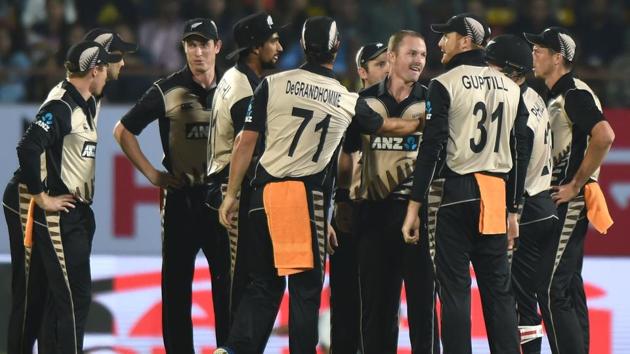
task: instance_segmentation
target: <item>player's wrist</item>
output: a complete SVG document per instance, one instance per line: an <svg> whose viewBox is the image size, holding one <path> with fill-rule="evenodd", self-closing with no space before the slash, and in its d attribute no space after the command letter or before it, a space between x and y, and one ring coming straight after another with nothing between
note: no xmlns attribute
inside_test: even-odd
<svg viewBox="0 0 630 354"><path fill-rule="evenodd" d="M335 190L334 199L336 203L346 202L350 202L351 201L350 197L350 193L348 188L336 188Z"/></svg>

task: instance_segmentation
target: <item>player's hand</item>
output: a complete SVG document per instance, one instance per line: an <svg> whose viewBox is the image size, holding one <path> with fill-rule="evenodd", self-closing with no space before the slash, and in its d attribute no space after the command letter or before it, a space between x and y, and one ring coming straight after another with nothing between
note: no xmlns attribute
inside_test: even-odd
<svg viewBox="0 0 630 354"><path fill-rule="evenodd" d="M327 226L327 240L328 238L327 247L327 252L331 255L335 254L335 250L338 246L338 243L335 230L334 229L329 223Z"/></svg>
<svg viewBox="0 0 630 354"><path fill-rule="evenodd" d="M418 244L420 236L420 217L416 214L411 214L408 212L405 218L402 228L402 232L404 240L407 244Z"/></svg>
<svg viewBox="0 0 630 354"><path fill-rule="evenodd" d="M237 198L228 194L223 200L219 209L219 221L225 228L230 229L237 227L234 221L238 212L238 208L239 204Z"/></svg>
<svg viewBox="0 0 630 354"><path fill-rule="evenodd" d="M76 202L75 198L71 194L67 194L56 196L49 196L47 193L43 192L33 196L37 205L42 209L46 211L53 212L63 211L67 213L71 209L75 208L74 202Z"/></svg>
<svg viewBox="0 0 630 354"><path fill-rule="evenodd" d="M552 187L553 192L551 194L552 200L558 205L569 202L570 201L577 196L580 191L580 189L575 182L576 181L572 181L567 184L559 186Z"/></svg>
<svg viewBox="0 0 630 354"><path fill-rule="evenodd" d="M334 215L335 219L335 223L340 232L346 233L350 234L352 230L352 222L353 206L352 202L345 201L336 203Z"/></svg>
<svg viewBox="0 0 630 354"><path fill-rule="evenodd" d="M173 175L166 171L162 171L154 170L151 174L147 176L149 180L153 185L164 189L173 188L177 189L181 188L185 185L182 180L177 178Z"/></svg>
<svg viewBox="0 0 630 354"><path fill-rule="evenodd" d="M508 248L508 250L516 251L518 244L519 230L518 217L518 213L508 213L507 224Z"/></svg>

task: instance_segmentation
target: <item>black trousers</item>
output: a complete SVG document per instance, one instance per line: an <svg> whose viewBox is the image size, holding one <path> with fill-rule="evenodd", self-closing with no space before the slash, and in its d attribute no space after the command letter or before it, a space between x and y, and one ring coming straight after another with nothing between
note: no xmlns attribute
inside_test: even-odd
<svg viewBox="0 0 630 354"><path fill-rule="evenodd" d="M24 269L18 264L22 261L18 242L22 225L26 218L30 196L23 185L14 186L10 185L5 192L5 205L11 205L10 199L15 190L19 192L18 207L20 224L7 220L13 236L12 248L17 257L11 261L18 267L14 270L14 279L17 279L13 294L14 301L10 321L10 336L9 353L30 353L33 338L37 334L42 321L45 327L40 331L48 338L42 340L47 346L38 345L43 353L82 353L84 332L91 299L90 253L95 229L94 215L88 204L76 203L76 207L68 212L45 212L37 207L33 227L33 248L23 247L24 253ZM40 278L46 281L39 282Z"/></svg>
<svg viewBox="0 0 630 354"><path fill-rule="evenodd" d="M402 286L404 280L407 302L407 316L409 320L410 339L413 353L439 353L437 324L435 310L435 284L428 246L427 237L423 238L422 243L418 245L406 245L400 230L406 214L407 201L365 201L360 204L358 219L359 248L358 252L361 306L362 310L361 327L362 336L361 347L364 354L375 353L397 353L400 301Z"/></svg>
<svg viewBox="0 0 630 354"><path fill-rule="evenodd" d="M539 326L543 322L538 310L538 301L537 290L542 280L541 276L543 268L541 261L543 256L552 245L556 231L558 219L555 205L551 199L549 192L545 191L531 197L526 198L522 215L520 221L520 234L518 248L514 253L511 270L512 274L512 285L516 300L519 326ZM542 338L537 338L522 345L522 353L527 354L540 354Z"/></svg>
<svg viewBox="0 0 630 354"><path fill-rule="evenodd" d="M589 352L589 327L588 312L581 273L583 263L584 243L588 225L584 197L580 195L569 202L558 207L559 226L553 236L552 244L543 256L542 264L543 268L541 275L543 280L540 284L537 292L541 306L541 310L551 348L553 353L562 353L581 354Z"/></svg>
<svg viewBox="0 0 630 354"><path fill-rule="evenodd" d="M266 216L263 204L263 188L259 187L252 190L249 219L253 245L257 256L251 260L251 279L239 304L226 346L239 354L258 354L263 352L273 327L286 286L286 277L278 276L273 259L273 250ZM289 298L289 349L292 354L315 354L318 341L318 320L324 274L325 254L325 206L323 193L316 191L306 190L310 214L313 239L312 243L314 259L314 269L288 276Z"/></svg>
<svg viewBox="0 0 630 354"><path fill-rule="evenodd" d="M28 210L28 201L30 197L24 185L19 185L17 181L13 180L6 187L3 198L4 213L7 225L10 243L12 277L11 282L11 305L8 325L7 352L13 354L28 354L32 353L35 341L39 336L41 325L43 321L48 287L44 268L41 257L32 257L33 253L38 254L40 245L36 243L29 249L25 248L23 241L25 223ZM37 222L45 225L45 219L41 208L38 212ZM25 200L20 204L20 196ZM46 350L40 346L39 352Z"/></svg>
<svg viewBox="0 0 630 354"><path fill-rule="evenodd" d="M346 233L340 232L335 228L337 236L338 246L335 250L334 255L330 256L329 284L330 288L331 334L331 353L347 353L356 354L359 347L360 331L360 314L361 310L359 292L358 263L357 253L358 249L358 236L356 232Z"/></svg>
<svg viewBox="0 0 630 354"><path fill-rule="evenodd" d="M222 345L227 338L229 327L230 266L228 240L225 228L219 223L217 212L207 208L204 202L205 196L203 187L196 187L183 190L166 192L162 220L163 224L162 247L163 262L162 264L163 336L166 352L176 354L194 354L191 312L192 300L192 285L196 255L202 250L208 262L211 271L212 289L217 344Z"/></svg>
<svg viewBox="0 0 630 354"><path fill-rule="evenodd" d="M430 189L428 199L428 218L429 240L432 250L438 284L438 290L441 301L441 334L444 353L453 354L471 354L471 280L469 268L472 261L481 298L484 317L491 352L503 354L520 353L514 295L511 290L509 266L507 256L507 234L491 235L481 235L479 229L480 201L478 187L473 176L464 176L451 179L434 181Z"/></svg>

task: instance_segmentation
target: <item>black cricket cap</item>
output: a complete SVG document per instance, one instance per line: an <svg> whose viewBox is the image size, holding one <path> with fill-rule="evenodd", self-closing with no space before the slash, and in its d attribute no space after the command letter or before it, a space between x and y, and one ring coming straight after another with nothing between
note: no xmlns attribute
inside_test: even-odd
<svg viewBox="0 0 630 354"><path fill-rule="evenodd" d="M549 48L562 55L568 62L573 62L574 56L575 58L576 45L575 41L566 29L554 26L543 30L540 34L524 33L523 34L525 38L529 43L540 46L545 48Z"/></svg>
<svg viewBox="0 0 630 354"><path fill-rule="evenodd" d="M71 72L75 73L88 71L99 65L104 65L118 61L120 56L109 54L105 48L99 43L92 41L82 41L72 46L68 51L66 57L66 68Z"/></svg>
<svg viewBox="0 0 630 354"><path fill-rule="evenodd" d="M467 13L452 16L445 24L431 24L431 30L437 33L445 33L456 32L463 36L470 36L474 43L480 46L484 45L488 38L490 37L491 33L490 27L480 17Z"/></svg>
<svg viewBox="0 0 630 354"><path fill-rule="evenodd" d="M378 42L374 42L366 44L360 48L357 52L355 60L358 68L364 65L369 61L374 59L386 51L387 51L388 47L382 43Z"/></svg>
<svg viewBox="0 0 630 354"><path fill-rule="evenodd" d="M230 60L243 51L251 47L259 46L270 38L273 34L278 32L287 27L275 25L271 16L263 12L259 12L245 17L236 22L233 28L234 37L238 48L227 55L226 59Z"/></svg>
<svg viewBox="0 0 630 354"><path fill-rule="evenodd" d="M485 53L486 62L502 67L504 72L509 75L515 73L518 75L525 75L533 69L533 59L530 46L523 38L510 34L500 35L490 40L486 46Z"/></svg>
<svg viewBox="0 0 630 354"><path fill-rule="evenodd" d="M201 37L207 40L219 40L218 31L216 25L212 20L205 18L197 18L186 21L182 38L183 41L190 36L196 35Z"/></svg>
<svg viewBox="0 0 630 354"><path fill-rule="evenodd" d="M119 51L123 53L132 53L138 50L138 45L136 44L124 41L117 33L111 30L103 28L95 28L90 31L84 36L84 40L97 42L103 46L108 53L115 51ZM119 62L122 58L122 54L113 54L111 55L120 57L117 61L115 56L113 57L111 62Z"/></svg>
<svg viewBox="0 0 630 354"><path fill-rule="evenodd" d="M324 53L335 52L340 40L340 35L336 23L332 18L325 16L315 16L307 19L303 26L301 39L302 45L305 52Z"/></svg>

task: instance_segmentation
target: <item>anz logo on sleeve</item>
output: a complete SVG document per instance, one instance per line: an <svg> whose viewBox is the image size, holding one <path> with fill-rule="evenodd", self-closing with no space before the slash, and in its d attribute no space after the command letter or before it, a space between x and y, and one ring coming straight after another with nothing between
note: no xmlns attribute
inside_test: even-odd
<svg viewBox="0 0 630 354"><path fill-rule="evenodd" d="M409 152L418 150L419 140L419 135L411 135L404 137L391 137L371 136L371 147L373 150L392 151L405 151Z"/></svg>

